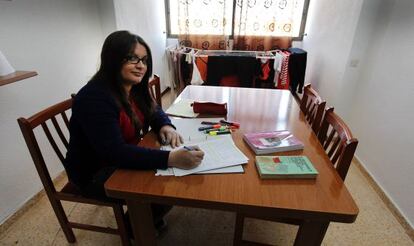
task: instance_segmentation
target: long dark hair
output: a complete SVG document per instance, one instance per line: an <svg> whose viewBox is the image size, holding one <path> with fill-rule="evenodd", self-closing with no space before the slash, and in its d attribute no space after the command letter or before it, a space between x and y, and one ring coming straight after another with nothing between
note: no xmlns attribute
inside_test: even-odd
<svg viewBox="0 0 414 246"><path fill-rule="evenodd" d="M145 133L147 126L143 126L144 122L140 122L137 116L132 109L129 99L132 99L144 115L145 119L149 120L155 109L156 105L149 93L148 85L149 79L152 74L152 57L150 48L144 40L139 36L126 31L117 31L112 33L105 39L101 53L101 62L100 67L96 74L92 77L91 81L104 84L108 87L115 98L119 106L123 108L132 121L138 137L139 130L143 129ZM126 60L124 59L134 51L136 44L140 44L144 46L147 52L147 70L141 82L132 86L130 93L129 98L123 86L124 82L121 76L121 70Z"/></svg>

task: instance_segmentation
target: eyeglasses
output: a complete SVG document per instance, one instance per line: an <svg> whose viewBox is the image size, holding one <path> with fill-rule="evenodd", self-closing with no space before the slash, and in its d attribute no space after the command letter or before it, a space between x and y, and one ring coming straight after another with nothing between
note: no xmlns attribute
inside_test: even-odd
<svg viewBox="0 0 414 246"><path fill-rule="evenodd" d="M135 55L130 55L125 58L125 60L130 64L137 64L141 61L143 65L147 65L148 63L148 58L149 57L145 56L141 58Z"/></svg>

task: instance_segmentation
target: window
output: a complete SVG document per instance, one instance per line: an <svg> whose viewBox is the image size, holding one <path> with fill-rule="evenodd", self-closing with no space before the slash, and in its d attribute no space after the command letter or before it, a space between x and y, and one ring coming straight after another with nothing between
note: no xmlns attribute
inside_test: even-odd
<svg viewBox="0 0 414 246"><path fill-rule="evenodd" d="M176 37L180 34L211 35L227 35L231 37L235 35L250 36L286 36L293 37L294 40L302 40L306 19L309 0L165 0L166 4L166 13L168 37Z"/></svg>

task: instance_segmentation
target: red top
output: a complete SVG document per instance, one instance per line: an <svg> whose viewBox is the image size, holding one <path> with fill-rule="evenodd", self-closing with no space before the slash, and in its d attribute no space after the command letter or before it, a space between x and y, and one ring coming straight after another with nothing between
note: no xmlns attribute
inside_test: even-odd
<svg viewBox="0 0 414 246"><path fill-rule="evenodd" d="M132 122L132 121L127 114L124 109L121 109L119 118L120 124L121 129L123 137L126 143L137 145L140 140L137 136L135 132L135 128ZM132 109L135 113L142 124L143 124L145 119L144 116L140 110L136 105L134 102L131 102Z"/></svg>

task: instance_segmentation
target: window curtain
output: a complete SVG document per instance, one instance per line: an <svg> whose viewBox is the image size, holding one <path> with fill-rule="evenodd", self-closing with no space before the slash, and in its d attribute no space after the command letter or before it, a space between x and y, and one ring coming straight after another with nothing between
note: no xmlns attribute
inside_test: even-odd
<svg viewBox="0 0 414 246"><path fill-rule="evenodd" d="M208 50L221 50L228 49L229 42L228 41L231 34L231 26L233 6L233 0L177 0L173 1L170 1L170 11L177 11L178 20L172 20L178 22L178 35L180 44L189 47ZM207 35L204 33L210 33Z"/></svg>
<svg viewBox="0 0 414 246"><path fill-rule="evenodd" d="M234 49L241 50L273 50L278 48L285 49L291 47L292 36L298 36L300 32L301 18L304 4L304 0L236 0L235 12L234 35Z"/></svg>
<svg viewBox="0 0 414 246"><path fill-rule="evenodd" d="M292 36L298 36L300 32L301 18L305 0L197 0L170 0L170 16L177 16L177 18L171 20L179 39L180 44L189 47L207 50L223 50L227 49L260 51L265 50L284 49L291 48ZM233 35L233 44L228 40ZM232 25L233 17L234 10L234 26Z"/></svg>

